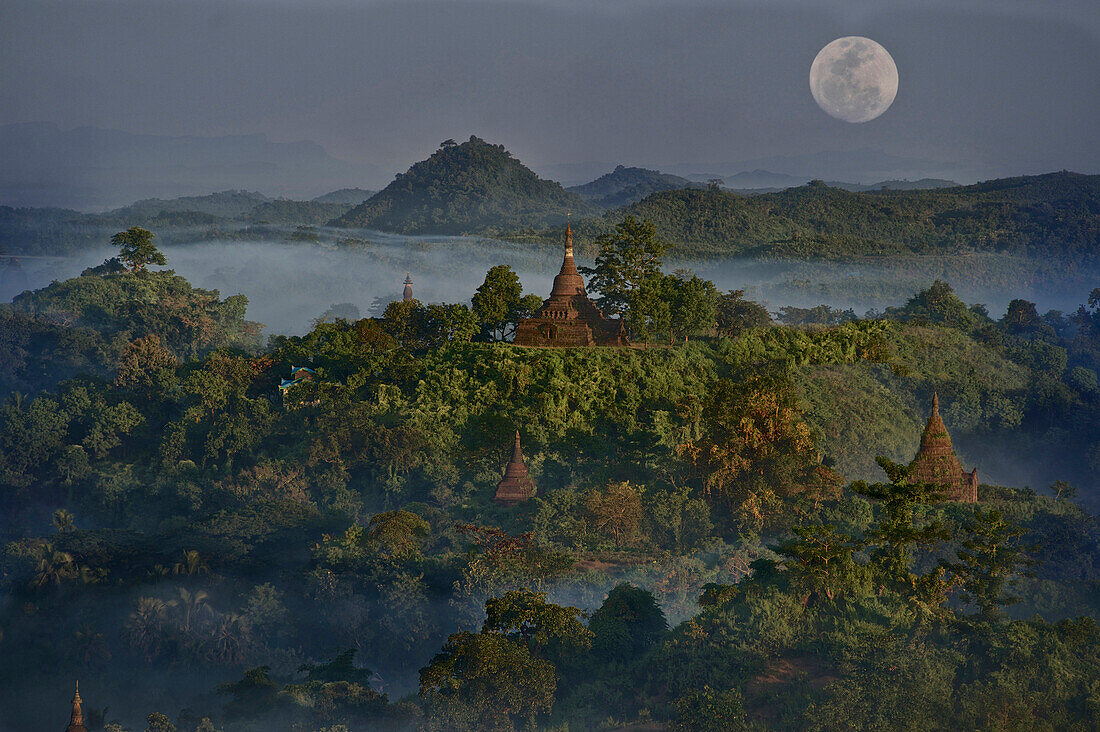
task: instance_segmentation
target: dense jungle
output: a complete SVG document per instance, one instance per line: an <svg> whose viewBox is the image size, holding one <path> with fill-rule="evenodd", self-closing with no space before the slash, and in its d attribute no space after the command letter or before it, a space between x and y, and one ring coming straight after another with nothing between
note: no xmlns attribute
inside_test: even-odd
<svg viewBox="0 0 1100 732"><path fill-rule="evenodd" d="M768 308L684 269L667 272L668 249L658 224L630 215L593 236L587 284L606 316L622 317L633 342L629 348L520 348L509 343L518 321L537 312L550 282L532 292L507 264L492 266L470 298L451 303L395 299L370 318L333 306L300 335L268 335L248 317L248 298L195 287L174 272L149 231L134 225L111 238L117 257L0 305L0 711L12 730L61 725L69 710L55 689L79 683L87 727L100 730L639 730L1094 729L1100 714L1100 552L1095 512L1100 499L1100 288L1083 291L1074 311L1045 311L1019 296L1000 312L962 298L938 280L882 310L861 315L832 306ZM953 502L910 470L934 395L963 465L978 472L978 502ZM517 431L536 495L514 506L492 501Z"/></svg>

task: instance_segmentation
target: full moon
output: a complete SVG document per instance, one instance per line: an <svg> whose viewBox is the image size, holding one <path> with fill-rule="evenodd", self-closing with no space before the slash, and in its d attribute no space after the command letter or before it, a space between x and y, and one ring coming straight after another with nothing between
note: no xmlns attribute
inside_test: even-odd
<svg viewBox="0 0 1100 732"><path fill-rule="evenodd" d="M822 110L834 117L853 123L861 123L877 118L891 106L898 90L898 71L893 59L883 46L873 40L858 36L848 36L834 40L819 51L811 66L809 79L812 95Z"/></svg>

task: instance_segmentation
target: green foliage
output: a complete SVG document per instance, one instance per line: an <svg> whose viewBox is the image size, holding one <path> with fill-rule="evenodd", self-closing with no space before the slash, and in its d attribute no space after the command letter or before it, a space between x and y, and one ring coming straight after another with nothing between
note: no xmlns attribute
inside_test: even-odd
<svg viewBox="0 0 1100 732"><path fill-rule="evenodd" d="M843 311L824 305L820 305L813 308L800 308L788 306L780 308L778 316L779 321L787 325L797 326L804 325L827 325L832 326L839 325L857 320L856 315L851 309Z"/></svg>
<svg viewBox="0 0 1100 732"><path fill-rule="evenodd" d="M702 413L703 433L699 439L681 446L680 452L695 468L701 488L730 530L735 526L742 532L757 531L782 518L782 500L803 492L819 496L830 491L832 478L818 468L818 456L809 428L802 420L795 393L785 378L753 376L744 380L721 379L714 387Z"/></svg>
<svg viewBox="0 0 1100 732"><path fill-rule="evenodd" d="M621 583L611 590L602 604L593 614L588 627L593 634L592 646L594 655L606 661L628 662L650 649L662 638L668 628L664 613L657 604L652 594L646 590L627 583Z"/></svg>
<svg viewBox="0 0 1100 732"><path fill-rule="evenodd" d="M772 324L772 320L766 309L757 303L744 299L744 290L732 290L719 294L715 313L717 334L721 337L735 338L750 329L766 327Z"/></svg>
<svg viewBox="0 0 1100 732"><path fill-rule="evenodd" d="M628 217L616 225L614 233L603 234L594 241L599 250L593 268L581 268L582 272L588 276L588 286L601 294L596 303L607 315L622 315L627 312L634 292L638 290L646 280L660 275L661 259L667 249L667 244L657 237L654 225L647 220L636 220L632 217Z"/></svg>
<svg viewBox="0 0 1100 732"><path fill-rule="evenodd" d="M144 270L146 266L151 264L162 265L168 264L166 258L153 244L153 233L139 227L131 227L125 231L116 233L111 239L111 245L120 248L119 259L131 268L134 273Z"/></svg>
<svg viewBox="0 0 1100 732"><path fill-rule="evenodd" d="M929 324L874 319L835 326L744 328L736 339L703 339L656 349L523 349L454 335L474 332L469 308L404 302L376 319L333 318L304 335L273 339L263 355L221 349L184 358L171 341L183 335L121 326L126 336L111 341L111 367L30 397L14 393L0 406L0 705L78 665L99 675L108 691L126 668L133 697L146 699L181 667L210 678L244 678L225 686L227 732L252 728L592 728L604 723L760 729L1089 728L1100 682L1100 638L1089 621L1097 607L1097 521L1073 501L1091 501L1100 407L1088 376L1097 372L1100 295L1070 316L1047 312L1036 324L1025 301L1006 320L961 307L941 290L916 297ZM957 451L983 475L1014 475L1019 483L1052 468L1049 494L982 485L979 506L943 503L886 461L888 481L841 490L847 476L881 481L873 454L909 461L916 449L932 391L938 391ZM537 498L513 508L491 502L514 430L520 429ZM155 294L170 278L107 266L83 276ZM406 689L422 666L430 682L422 697L394 703L369 683ZM282 395L276 386L292 366L308 365L315 373ZM181 712L175 724L187 730L217 709ZM89 301L84 317L108 319L109 299ZM79 339L79 328L54 323L51 337ZM59 283L24 300L43 302L72 283ZM208 687L178 701L209 705Z"/></svg>
<svg viewBox="0 0 1100 732"><path fill-rule="evenodd" d="M689 732L722 732L748 729L741 694L735 689L717 691L706 685L700 689L689 691L674 702L677 713L677 718L673 729Z"/></svg>
<svg viewBox="0 0 1100 732"><path fill-rule="evenodd" d="M979 509L975 512L973 520L964 526L966 536L957 552L959 562L945 565L960 578L968 600L977 606L984 620L995 621L1003 617L1002 607L1018 602L1020 598L1008 595L1006 591L1017 583L1017 577L1034 562L1027 556L1019 540L1026 532L1023 528L1007 522L999 511L994 509L987 512Z"/></svg>
<svg viewBox="0 0 1100 732"><path fill-rule="evenodd" d="M420 673L420 694L427 703L428 729L469 730L514 730L519 727L532 728L537 717L550 711L553 702L556 683L554 667L548 662L532 656L526 646L494 633L464 633L452 634L442 650Z"/></svg>
<svg viewBox="0 0 1100 732"><path fill-rule="evenodd" d="M861 542L841 532L834 526L827 524L813 524L792 527L794 537L781 542L774 550L787 559L789 576L793 586L805 593L810 600L834 600L838 594L854 594L855 587L860 584L865 573L856 559L856 553L864 548Z"/></svg>
<svg viewBox="0 0 1100 732"><path fill-rule="evenodd" d="M429 534L431 526L419 516L408 511L399 510L377 514L371 518L367 526L366 543L379 557L386 561L400 563L417 560L422 557L422 543Z"/></svg>
<svg viewBox="0 0 1100 732"><path fill-rule="evenodd" d="M488 270L484 281L472 297L472 310L477 323L483 328L488 330L495 340L503 340L507 327L514 324L517 310L520 306L522 295L522 286L516 273L508 265L497 265Z"/></svg>
<svg viewBox="0 0 1100 732"><path fill-rule="evenodd" d="M185 360L200 357L218 348L229 347L253 350L258 346L260 324L245 320L246 297L237 295L221 300L218 292L193 288L186 280L169 271L136 274L127 272L99 274L89 271L78 277L15 297L10 309L0 310L0 334L9 331L14 347L0 381L7 388L42 389L82 372L106 376L122 365L128 370L150 370L169 365L172 358ZM127 373L121 378L137 386L147 386L145 377Z"/></svg>
<svg viewBox="0 0 1100 732"><path fill-rule="evenodd" d="M970 310L954 293L950 285L937 279L929 288L918 293L902 308L887 308L887 316L903 321L920 325L940 325L968 332L981 323L980 315Z"/></svg>
<svg viewBox="0 0 1100 732"><path fill-rule="evenodd" d="M262 666L246 670L243 678L237 681L224 683L218 687L219 693L232 697L226 706L226 714L230 717L242 718L263 716L274 704L278 685L268 677L271 670L269 666Z"/></svg>
<svg viewBox="0 0 1100 732"><path fill-rule="evenodd" d="M710 509L706 502L698 497L694 497L685 489L669 491L660 491L653 495L648 504L647 511L649 534L660 547L679 553L685 553L702 546L712 534L713 525L710 519Z"/></svg>
<svg viewBox="0 0 1100 732"><path fill-rule="evenodd" d="M481 633L498 633L525 646L533 656L545 659L559 665L570 657L591 647L593 633L580 620L582 612L576 607L564 607L546 602L546 593L529 591L525 589L507 592L501 597L489 599L486 603L486 618Z"/></svg>
<svg viewBox="0 0 1100 732"><path fill-rule="evenodd" d="M146 732L176 732L177 729L168 716L162 713L154 713L146 716Z"/></svg>
<svg viewBox="0 0 1100 732"><path fill-rule="evenodd" d="M938 606L939 596L927 596L922 580L932 579L920 576L913 571L914 550L947 540L950 536L939 521L918 515L918 508L939 498L938 488L934 485L911 482L909 467L895 464L884 458L879 458L879 462L891 482L874 484L854 483L851 489L858 494L878 501L882 508L883 516L879 522L864 533L872 549L870 555L876 580L891 587L900 594L911 597L933 613Z"/></svg>

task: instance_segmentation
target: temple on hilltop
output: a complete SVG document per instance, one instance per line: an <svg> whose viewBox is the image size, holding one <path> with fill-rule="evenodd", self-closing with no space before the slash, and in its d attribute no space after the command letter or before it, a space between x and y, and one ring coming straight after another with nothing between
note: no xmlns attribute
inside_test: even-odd
<svg viewBox="0 0 1100 732"><path fill-rule="evenodd" d="M976 469L970 472L964 470L956 454L949 434L939 412L938 394L934 394L931 413L921 439L920 449L910 465L910 480L917 483L935 484L944 488L944 492L948 500L970 503L977 502L977 491L978 481Z"/></svg>
<svg viewBox="0 0 1100 732"><path fill-rule="evenodd" d="M532 318L520 320L517 325L513 344L523 346L563 347L626 346L628 342L624 325L621 319L606 319L587 294L584 281L577 269L574 259L571 226L567 224L564 260L559 273L555 278L550 296Z"/></svg>
<svg viewBox="0 0 1100 732"><path fill-rule="evenodd" d="M403 296L402 298L405 303L413 300L412 282L411 277L411 273L407 272L406 278L404 282Z"/></svg>
<svg viewBox="0 0 1100 732"><path fill-rule="evenodd" d="M79 682L77 682L75 695L72 701L72 705L71 718L65 732L89 732L84 724L82 708L82 700L79 693Z"/></svg>
<svg viewBox="0 0 1100 732"><path fill-rule="evenodd" d="M497 485L496 492L493 499L496 503L506 506L512 506L532 498L536 487L534 481L530 478L522 455L519 430L515 434L515 439L511 458L504 470L503 478Z"/></svg>

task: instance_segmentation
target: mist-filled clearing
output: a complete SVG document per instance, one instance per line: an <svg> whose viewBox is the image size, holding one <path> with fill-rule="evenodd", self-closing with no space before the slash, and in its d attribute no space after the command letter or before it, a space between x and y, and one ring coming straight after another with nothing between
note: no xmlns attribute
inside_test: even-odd
<svg viewBox="0 0 1100 732"><path fill-rule="evenodd" d="M367 230L316 230L321 242L205 240L161 245L171 268L198 287L218 290L223 297L240 293L249 297L248 317L265 325L265 334L305 334L312 321L336 303L351 303L366 317L378 303L399 299L406 273L412 274L414 297L424 302L467 302L491 266L506 264L517 272L527 292L545 296L560 263L561 250L555 246L523 244L479 237L407 236ZM960 255L866 257L843 261L775 261L739 258L678 261L672 251L665 271L687 268L714 282L720 290L740 289L773 312L784 306L811 307L822 304L841 309L853 309L857 315L897 305L938 279L948 282L965 302L985 304L994 316L1001 314L1011 299L1023 297L1036 303L1039 311L1076 309L1100 276L1093 268L1070 272L1043 261L990 253ZM71 277L117 253L104 246L70 257L28 257L0 258L0 301L8 301L18 293ZM164 232L172 242L186 241L186 231ZM591 264L591 257L577 256L579 265ZM336 244L340 240L362 242L352 246Z"/></svg>

